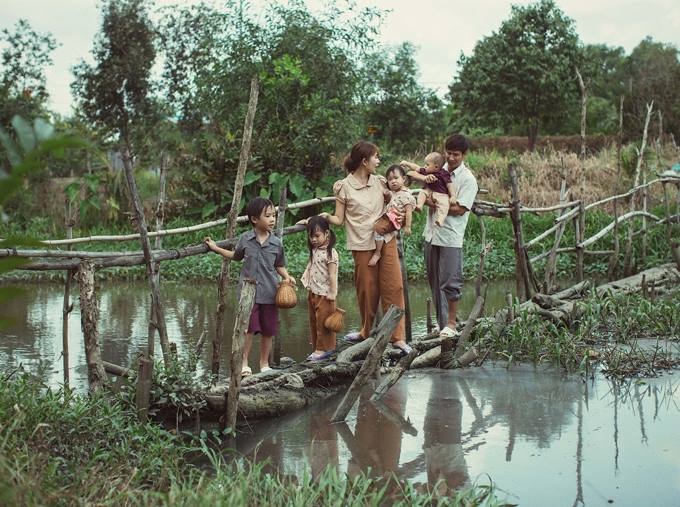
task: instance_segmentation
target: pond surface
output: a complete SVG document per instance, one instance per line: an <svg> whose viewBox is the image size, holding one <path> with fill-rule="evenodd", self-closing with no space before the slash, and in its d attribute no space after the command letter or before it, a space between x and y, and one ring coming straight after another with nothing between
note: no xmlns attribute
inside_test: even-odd
<svg viewBox="0 0 680 507"><path fill-rule="evenodd" d="M408 373L387 394L382 405L375 405L363 397L350 413L346 423L331 425L327 422L339 399L271 421L256 424L238 436L237 451L255 460L269 460L269 466L285 474L317 474L328 464L349 475L368 470L375 476L390 472L421 487L441 480L453 489L474 481L485 485L491 477L500 497L521 505L680 505L680 372L616 385L599 376L585 382L578 376L565 376L556 371L523 366L504 367L488 363L480 368L451 371L433 369ZM61 351L63 288L60 284L28 284L24 293L3 305L2 316L10 316L15 321L0 332L0 370L21 365L34 372L42 371L50 385L63 384ZM147 283L99 282L97 288L100 300L99 332L103 359L121 365L128 365L146 348L149 295ZM176 342L180 356L192 348L204 330L213 335L216 298L214 283L162 284L170 340ZM281 312L282 354L301 361L309 352L306 305L302 291L298 291L299 307ZM84 392L87 376L77 297L69 319L70 385ZM414 336L423 335L426 328L426 302L430 289L423 282L409 285ZM347 330L355 330L359 320L352 286L342 286L338 304L347 310ZM490 312L504 305L504 295L515 288L512 282L495 282L489 286L487 307ZM469 283L461 304L461 316L466 317L473 303L475 290ZM235 294L229 291L226 328L229 339L233 325ZM226 372L231 343L223 345L222 372ZM209 364L209 341L203 351L203 365ZM256 364L256 346L250 364Z"/></svg>
<svg viewBox="0 0 680 507"><path fill-rule="evenodd" d="M0 316L12 319L12 324L0 330L0 368L21 365L33 372L42 369L48 382L53 385L63 384L62 331L63 285L52 283L34 283L22 286L23 294L6 303L0 311ZM99 338L103 360L127 367L136 359L138 352L146 350L150 294L148 283L126 282L98 282L96 288L99 298ZM186 284L163 282L162 290L169 340L176 343L180 356L193 349L202 332L208 332L208 339L203 349L204 366L210 364L211 340L214 333L217 295L216 284L191 282ZM306 291L298 289L298 307L279 311L282 355L302 361L310 352L306 298ZM81 332L77 285L71 297L75 307L69 317L69 370L71 387L87 389L87 372L83 337ZM411 282L409 286L413 336L423 335L426 331L427 298L431 295L425 282ZM225 325L226 343L222 346L221 372L228 374L236 301L235 288L228 291ZM345 332L358 329L359 313L353 286L344 283L339 290L338 305L347 310ZM487 294L487 309L491 311L504 305L505 293L515 290L513 281L491 282ZM474 285L469 283L465 288L459 311L462 317L466 317L474 303ZM258 364L259 346L256 339L250 357L251 367ZM160 345L157 341L155 348L160 358Z"/></svg>
<svg viewBox="0 0 680 507"><path fill-rule="evenodd" d="M621 505L628 506L680 506L680 373L666 374L658 378L615 384L599 376L585 382L578 376L563 376L559 372L526 366L506 367L490 365L466 370L419 370L401 379L386 395L381 406L375 406L365 395L350 413L345 424L328 424L338 400L310 410L252 426L250 432L237 438L237 450L255 461L269 460L268 466L284 474L316 476L328 464L350 475L367 470L376 477L391 473L420 487L440 481L454 489L471 483L488 484L492 478L498 497L523 506Z"/></svg>

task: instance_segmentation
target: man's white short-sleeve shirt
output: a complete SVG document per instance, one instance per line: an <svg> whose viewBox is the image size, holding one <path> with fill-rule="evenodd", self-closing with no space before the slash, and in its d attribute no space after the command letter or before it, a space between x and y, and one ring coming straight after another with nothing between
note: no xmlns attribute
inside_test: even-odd
<svg viewBox="0 0 680 507"><path fill-rule="evenodd" d="M469 216L469 211L460 216L455 216L447 215L443 224L440 226L434 225L433 215L427 207L427 216L423 236L425 240L435 246L454 247L462 248L464 235ZM451 172L452 181L455 187L456 193L456 200L459 205L471 210L478 190L476 179L464 162ZM443 167L448 170L448 163Z"/></svg>

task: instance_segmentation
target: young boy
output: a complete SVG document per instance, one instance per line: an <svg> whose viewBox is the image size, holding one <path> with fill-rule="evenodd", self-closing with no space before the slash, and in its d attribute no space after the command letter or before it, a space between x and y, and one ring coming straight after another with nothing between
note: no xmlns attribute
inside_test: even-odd
<svg viewBox="0 0 680 507"><path fill-rule="evenodd" d="M432 152L425 157L425 167L421 168L417 165L408 161L402 161L401 164L409 168L408 176L414 180L419 181L425 184L423 191L419 192L415 210L421 211L428 196L429 196L435 201L436 205L434 221L437 226L441 226L448 213L450 205L456 202L456 194L455 187L451 179L450 173L443 168L445 161L443 155L437 152Z"/></svg>
<svg viewBox="0 0 680 507"><path fill-rule="evenodd" d="M285 267L285 258L281 239L272 234L275 225L276 217L273 203L268 199L256 197L247 204L246 213L252 226L252 230L242 233L233 251L220 248L210 237L204 240L210 250L235 261L245 260L240 272L238 294L245 278L250 278L256 281L255 301L251 314L244 343L242 376L250 375L252 371L248 364L248 358L254 334L261 334L259 365L261 372L270 370L269 359L273 336L278 333L278 311L274 303L280 275L284 280L295 284L295 279L289 275Z"/></svg>

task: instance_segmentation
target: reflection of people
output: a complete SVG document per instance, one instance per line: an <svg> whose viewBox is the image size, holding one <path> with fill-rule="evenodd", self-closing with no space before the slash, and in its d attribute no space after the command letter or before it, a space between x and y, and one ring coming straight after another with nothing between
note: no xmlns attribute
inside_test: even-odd
<svg viewBox="0 0 680 507"><path fill-rule="evenodd" d="M445 145L447 163L444 168L449 172L456 188L455 203L451 205L448 213L441 227L435 227L430 212L426 216L426 223L423 234L425 241L425 264L429 283L432 291L440 333L443 338L451 338L456 336L456 318L458 303L461 297L463 282L463 241L470 210L471 210L478 190L476 179L464 162L469 146L467 139L458 133L447 138ZM434 207L435 203L428 199L427 204Z"/></svg>
<svg viewBox="0 0 680 507"><path fill-rule="evenodd" d="M351 251L354 259L354 278L362 326L360 330L345 336L345 340L357 342L363 340L369 336L380 300L385 312L391 304L404 309L404 295L400 264L395 241L384 244L381 257L375 266L368 266L376 245L373 236L373 226L377 219L383 214L384 202L385 179L374 174L380 162L377 146L369 142L359 141L352 147L343 164L348 173L346 177L334 184L333 190L336 201L334 214L326 216L330 223L337 226L345 225L347 250ZM405 341L405 322L402 316L391 337L392 345L408 353L412 349Z"/></svg>
<svg viewBox="0 0 680 507"><path fill-rule="evenodd" d="M428 478L428 483L433 486L442 479L450 489L458 489L469 485L469 477L461 442L462 424L462 404L459 397L453 398L451 385L442 378L434 378L432 384L426 410L424 425L424 442L423 446L426 462ZM454 384L454 393L458 393L457 384Z"/></svg>
<svg viewBox="0 0 680 507"><path fill-rule="evenodd" d="M401 447L402 432L400 427L382 414L370 401L369 396L361 396L357 411L358 415L355 431L355 444L352 450L352 458L348 465L348 474L355 475L362 469L371 468L374 474L382 476L398 470ZM389 397L384 401L398 413L403 416L405 410L407 393L400 385L396 385L390 390Z"/></svg>
<svg viewBox="0 0 680 507"><path fill-rule="evenodd" d="M338 457L337 434L336 425L329 423L327 414L313 413L310 418L310 460L312 479L317 480L327 466L337 467L339 462Z"/></svg>
<svg viewBox="0 0 680 507"><path fill-rule="evenodd" d="M250 317L244 345L242 375L248 375L252 372L248 364L248 358L254 334L261 334L259 366L261 371L269 371L269 356L273 336L278 333L278 313L275 304L275 296L280 277L294 284L295 280L288 273L285 267L285 260L282 240L272 234L276 219L275 209L271 201L257 196L247 204L245 211L253 228L241 235L233 251L221 248L209 237L204 241L210 250L235 261L244 260L239 279L239 293L245 279L250 278L257 282L254 305Z"/></svg>

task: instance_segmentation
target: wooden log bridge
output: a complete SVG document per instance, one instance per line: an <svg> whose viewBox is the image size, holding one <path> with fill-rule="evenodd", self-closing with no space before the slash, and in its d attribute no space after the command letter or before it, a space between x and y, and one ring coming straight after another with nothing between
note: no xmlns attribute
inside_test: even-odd
<svg viewBox="0 0 680 507"><path fill-rule="evenodd" d="M346 391L364 365L368 354L377 342L377 333L373 336L352 346L340 341L338 353L326 361L318 363L308 362L298 363L282 360L283 368L246 377L241 383L238 408L238 417L240 421L271 418L321 402ZM466 337L473 336L464 352L465 344L459 343L456 352L457 360L442 364L442 339L433 334L424 336L409 343L418 353L402 357L400 352L389 347L381 354L383 380L374 390L374 399L380 399L405 371L440 365L446 368L458 368L468 366L485 355L479 348L479 336L474 336L480 327L491 322L501 326L508 322L509 309L502 309L493 316L476 318L477 311L473 312L468 322L462 323ZM518 315L525 312L535 313L544 318L563 324L573 315L577 303L590 292L590 283L582 282L550 296L538 293L515 309ZM672 262L616 281L603 284L593 290L598 294L639 292L646 283L660 287L664 284L674 285L680 282L680 271ZM228 381L211 387L205 394L209 412L201 415L203 420L219 418L225 412L225 402L229 390ZM478 299L477 306L481 307L483 300Z"/></svg>

